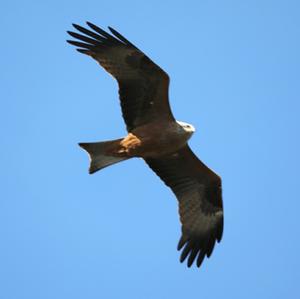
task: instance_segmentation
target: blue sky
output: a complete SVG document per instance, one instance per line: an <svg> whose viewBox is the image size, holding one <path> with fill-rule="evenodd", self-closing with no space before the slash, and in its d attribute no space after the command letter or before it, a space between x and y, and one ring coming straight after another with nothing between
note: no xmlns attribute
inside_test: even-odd
<svg viewBox="0 0 300 299"><path fill-rule="evenodd" d="M0 132L1 137L0 262L0 299L155 298L296 298L299 294L300 262L299 188L300 42L299 1L147 1L5 1L1 1L1 87ZM189 144L202 160L222 176L225 213L225 229L222 242L216 247L211 258L205 261L201 268L188 268L180 263L176 245L181 233L175 197L140 159L126 161L91 176L87 174L88 158L76 143L117 138L126 134L118 102L116 82L91 59L76 52L65 40L73 22L83 24L87 19L103 27L112 26L134 43L166 71L171 76L170 99L173 111L177 119L193 123L197 130Z"/></svg>

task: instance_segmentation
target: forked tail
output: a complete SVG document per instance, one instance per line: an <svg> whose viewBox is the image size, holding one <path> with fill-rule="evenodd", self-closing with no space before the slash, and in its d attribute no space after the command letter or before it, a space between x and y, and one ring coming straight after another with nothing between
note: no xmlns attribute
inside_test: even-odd
<svg viewBox="0 0 300 299"><path fill-rule="evenodd" d="M99 170L111 165L128 159L127 157L120 157L111 155L109 154L113 152L113 150L117 148L119 144L122 139L119 139L115 140L109 141L90 143L79 143L79 146L83 148L89 155L90 159L90 163L89 172L90 174L94 173Z"/></svg>

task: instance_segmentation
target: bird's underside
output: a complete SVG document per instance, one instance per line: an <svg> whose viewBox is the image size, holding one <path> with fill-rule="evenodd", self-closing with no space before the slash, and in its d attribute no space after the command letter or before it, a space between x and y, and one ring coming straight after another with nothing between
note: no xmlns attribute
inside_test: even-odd
<svg viewBox="0 0 300 299"><path fill-rule="evenodd" d="M187 132L183 129L174 121L164 122L158 121L160 122L153 122L136 128L129 132L127 136L123 138L115 149L111 149L110 153L113 155L128 157L129 158L134 157L138 157L146 159L149 158L158 158L173 154L186 145L187 140L191 137L192 132Z"/></svg>
<svg viewBox="0 0 300 299"><path fill-rule="evenodd" d="M89 29L77 25L73 25L80 33L67 31L76 40L67 42L76 46L78 51L92 57L108 72L117 80L119 87L119 94L123 117L129 134L124 138L109 141L90 143L80 143L80 146L88 152L91 158L90 173L93 173L105 167L133 157L142 157L149 166L172 190L178 199L180 219L182 224L182 235L178 245L178 250L182 250L180 261L187 259L188 266L192 265L195 260L199 268L205 256L210 257L216 241L220 242L223 230L223 212L220 177L199 160L186 143L194 131L193 125L175 121L170 108L168 96L169 77L166 73L135 46L119 33L110 27L110 34L93 24L87 22Z"/></svg>

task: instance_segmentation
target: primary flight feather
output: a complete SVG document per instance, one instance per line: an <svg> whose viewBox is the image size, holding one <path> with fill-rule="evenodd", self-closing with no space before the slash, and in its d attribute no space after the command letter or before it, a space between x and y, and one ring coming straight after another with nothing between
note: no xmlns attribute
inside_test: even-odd
<svg viewBox="0 0 300 299"><path fill-rule="evenodd" d="M199 268L205 256L210 257L216 241L220 242L223 230L223 212L221 188L221 178L199 160L186 143L195 130L192 125L175 120L170 109L168 94L169 78L167 74L141 51L113 28L109 27L111 34L87 21L88 29L73 23L74 28L80 33L67 31L76 40L67 40L71 44L76 46L78 51L93 58L108 72L117 80L119 87L119 94L123 117L125 121L128 133L126 137L110 141L90 143L79 143L81 147L87 151L91 159L89 172L93 173L112 164L135 157L143 158L149 166L172 190L178 199L180 219L182 226L182 235L178 244L178 250L182 250L180 259L181 263L186 259L189 267L195 262Z"/></svg>

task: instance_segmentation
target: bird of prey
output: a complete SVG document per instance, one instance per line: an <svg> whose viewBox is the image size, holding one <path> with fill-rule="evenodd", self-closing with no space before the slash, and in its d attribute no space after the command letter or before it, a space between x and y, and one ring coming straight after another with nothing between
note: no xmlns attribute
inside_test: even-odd
<svg viewBox="0 0 300 299"><path fill-rule="evenodd" d="M77 51L93 58L109 73L117 80L119 88L119 95L123 118L126 124L128 135L123 138L109 141L79 144L90 156L90 166L89 170L91 174L107 166L135 157L142 158L148 165L164 182L174 193L179 203L179 212L182 225L182 235L178 244L178 250L182 250L180 258L181 263L186 259L189 268L194 262L199 268L205 256L210 257L216 241L220 242L223 230L223 210L221 188L221 178L197 158L190 148L187 142L196 129L190 124L175 120L170 108L168 95L169 75L157 65L132 43L114 29L108 26L110 33L87 21L87 28L74 24L73 25L78 32L67 31L75 40L68 40L67 42L77 47Z"/></svg>

